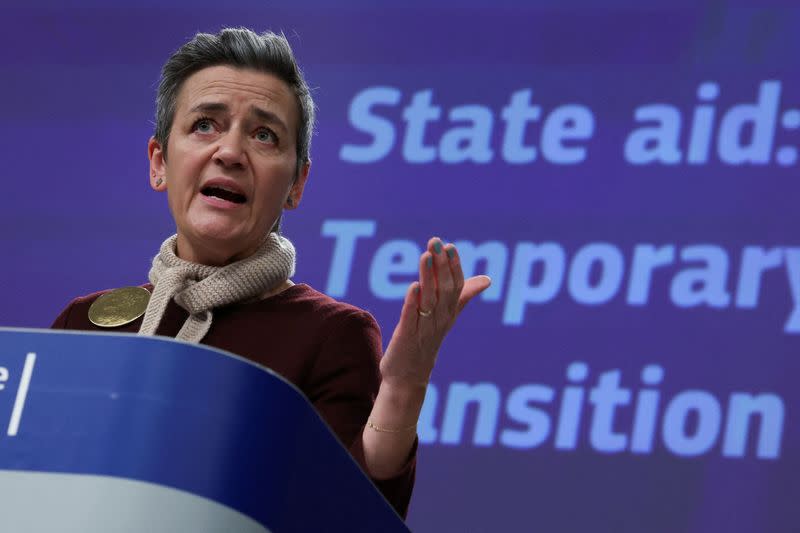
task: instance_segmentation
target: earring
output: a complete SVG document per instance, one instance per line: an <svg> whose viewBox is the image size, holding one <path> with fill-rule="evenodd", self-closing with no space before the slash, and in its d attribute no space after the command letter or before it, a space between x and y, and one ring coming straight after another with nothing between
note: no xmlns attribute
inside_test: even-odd
<svg viewBox="0 0 800 533"><path fill-rule="evenodd" d="M158 178L155 183L157 187L161 185L163 182L162 178Z"/></svg>

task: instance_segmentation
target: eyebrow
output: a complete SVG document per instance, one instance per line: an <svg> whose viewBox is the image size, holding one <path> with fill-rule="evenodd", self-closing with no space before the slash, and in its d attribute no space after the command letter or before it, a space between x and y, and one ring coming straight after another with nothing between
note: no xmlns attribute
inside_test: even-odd
<svg viewBox="0 0 800 533"><path fill-rule="evenodd" d="M270 111L267 111L255 106L251 106L248 111L260 120L271 124L275 124L287 132L288 128L284 121L276 114ZM226 103L211 102L206 103L201 103L193 107L189 112L201 112L206 113L225 112L229 112L229 107Z"/></svg>
<svg viewBox="0 0 800 533"><path fill-rule="evenodd" d="M263 121L269 123L276 124L285 131L288 132L288 127L280 117L274 113L269 111L264 110L255 106L250 106L250 112Z"/></svg>

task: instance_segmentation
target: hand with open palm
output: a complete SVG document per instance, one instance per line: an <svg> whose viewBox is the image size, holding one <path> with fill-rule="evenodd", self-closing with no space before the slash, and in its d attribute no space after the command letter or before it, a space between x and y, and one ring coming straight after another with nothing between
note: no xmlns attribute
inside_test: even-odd
<svg viewBox="0 0 800 533"><path fill-rule="evenodd" d="M444 245L440 239L434 238L429 241L427 249L421 256L419 265L420 279L409 287L398 323L380 365L383 382L392 386L414 386L427 385L441 344L462 310L469 301L488 287L491 281L487 276L476 276L465 280L457 250L453 244Z"/></svg>

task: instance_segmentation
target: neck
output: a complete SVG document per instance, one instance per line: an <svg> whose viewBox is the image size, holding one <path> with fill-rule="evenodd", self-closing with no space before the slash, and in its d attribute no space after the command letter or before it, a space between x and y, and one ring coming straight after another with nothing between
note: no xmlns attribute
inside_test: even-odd
<svg viewBox="0 0 800 533"><path fill-rule="evenodd" d="M253 301L279 293L292 285L288 278L295 272L295 251L290 241L278 235L269 235L248 257L222 267L199 263L176 255L178 236L172 236L164 241L149 273L149 278L154 287L140 331L144 335L154 335L169 302L173 300L190 314L179 332L177 338L194 342L201 341L211 326L214 309L235 303Z"/></svg>
<svg viewBox="0 0 800 533"><path fill-rule="evenodd" d="M179 233L178 234L176 244L175 255L181 259L193 263L210 266L222 267L246 258L252 256L262 243L260 242L251 247L241 250L231 251L228 244L223 242L210 244L193 242Z"/></svg>

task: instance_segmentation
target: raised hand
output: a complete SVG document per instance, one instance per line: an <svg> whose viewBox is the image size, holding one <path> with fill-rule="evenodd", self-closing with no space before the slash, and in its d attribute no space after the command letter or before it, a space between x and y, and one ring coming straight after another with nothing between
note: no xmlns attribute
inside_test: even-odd
<svg viewBox="0 0 800 533"><path fill-rule="evenodd" d="M488 287L491 281L488 276L476 276L465 280L456 248L453 244L446 245L438 238L432 238L428 243L427 250L421 255L419 265L420 279L409 286L398 323L380 365L383 383L393 387L423 387L427 385L443 340L463 308L470 300Z"/></svg>
<svg viewBox="0 0 800 533"><path fill-rule="evenodd" d="M409 456L416 438L416 429L428 382L443 340L463 308L474 297L491 285L488 276L475 276L465 281L456 247L451 244L445 246L439 238L429 240L427 249L419 259L420 279L409 287L398 323L380 364L382 381L362 437L365 462L368 471L375 479L385 479L396 475L409 465Z"/></svg>

